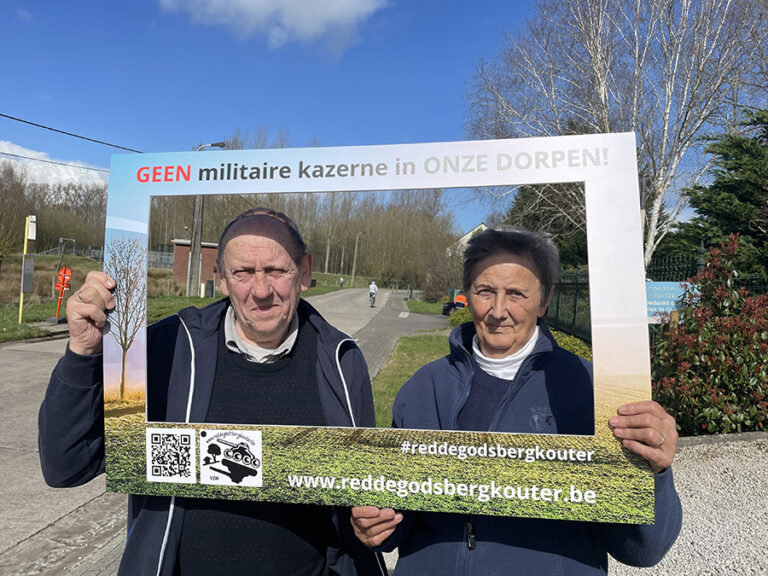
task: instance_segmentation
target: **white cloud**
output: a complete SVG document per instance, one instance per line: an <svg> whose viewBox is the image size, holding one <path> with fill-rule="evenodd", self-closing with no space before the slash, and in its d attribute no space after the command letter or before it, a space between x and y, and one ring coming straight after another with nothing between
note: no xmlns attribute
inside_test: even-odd
<svg viewBox="0 0 768 576"><path fill-rule="evenodd" d="M270 47L275 48L292 41L322 41L335 51L341 51L354 42L357 36L357 27L378 10L388 4L386 0L174 0L158 0L161 6L169 10L188 12L195 21L208 24L212 23L228 27L245 36L264 35Z"/></svg>
<svg viewBox="0 0 768 576"><path fill-rule="evenodd" d="M46 183L50 184L63 183L103 184L108 182L108 173L97 167L89 166L83 162L62 160L50 158L46 153L27 149L8 141L0 141L0 162L9 162L17 168L23 171L28 181L36 183Z"/></svg>

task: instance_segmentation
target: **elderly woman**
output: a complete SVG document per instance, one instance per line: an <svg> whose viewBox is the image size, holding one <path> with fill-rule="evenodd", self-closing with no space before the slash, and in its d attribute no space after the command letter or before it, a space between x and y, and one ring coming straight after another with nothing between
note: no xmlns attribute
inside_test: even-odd
<svg viewBox="0 0 768 576"><path fill-rule="evenodd" d="M546 236L520 229L512 231L487 230L471 239L465 253L463 285L473 320L454 329L450 337L451 354L423 367L400 389L393 407L393 427L403 428L590 435L594 430L592 368L589 362L557 346L543 319L549 304L559 265L557 248ZM651 401L624 405L608 423L627 449L646 458L655 474L655 525L637 526L523 518L512 518L419 512L400 512L368 506L353 509L352 523L359 539L368 546L387 551L400 547L395 575L438 575L547 574L594 575L607 574L607 554L626 564L645 566L656 564L674 543L681 525L681 509L670 470L677 439L675 420L656 403Z"/></svg>

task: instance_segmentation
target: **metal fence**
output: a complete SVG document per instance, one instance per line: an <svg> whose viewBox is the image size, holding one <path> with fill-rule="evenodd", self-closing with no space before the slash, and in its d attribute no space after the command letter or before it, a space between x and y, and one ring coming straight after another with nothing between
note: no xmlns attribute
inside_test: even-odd
<svg viewBox="0 0 768 576"><path fill-rule="evenodd" d="M588 273L587 268L574 270L561 271L559 280L554 287L553 297L546 317L547 323L555 329L578 337L591 344L591 328ZM702 257L665 257L652 260L651 264L646 270L646 279L650 281L683 282L695 275L703 263ZM768 277L749 276L735 279L736 288L745 287L752 296L768 293Z"/></svg>
<svg viewBox="0 0 768 576"><path fill-rule="evenodd" d="M75 255L86 257L100 262L103 261L103 249L99 246L95 247L86 245L74 246L63 249L63 252L65 256L74 254ZM62 247L60 246L45 251L37 252L36 255L49 255L60 254L62 251Z"/></svg>
<svg viewBox="0 0 768 576"><path fill-rule="evenodd" d="M681 282L695 275L700 268L704 267L705 262L702 254L698 257L684 256L658 257L653 259L650 264L646 269L646 280L651 281L664 282L679 281Z"/></svg>
<svg viewBox="0 0 768 576"><path fill-rule="evenodd" d="M99 262L103 262L103 249L100 247L94 247L88 246L78 253L82 256L95 260Z"/></svg>
<svg viewBox="0 0 768 576"><path fill-rule="evenodd" d="M149 251L147 254L147 263L149 269L159 269L172 270L174 265L174 253L164 252ZM66 254L73 254L89 258L98 262L103 262L103 248L90 246L77 246L71 251L67 250ZM59 247L37 253L39 255L48 255L57 254L61 251Z"/></svg>
<svg viewBox="0 0 768 576"><path fill-rule="evenodd" d="M569 271L561 271L559 281L555 284L553 294L546 318L548 324L556 329L578 337L587 342L591 342L591 327L588 272L586 268Z"/></svg>
<svg viewBox="0 0 768 576"><path fill-rule="evenodd" d="M150 251L148 254L148 268L153 269L167 269L172 270L174 265L174 254L166 252L158 252Z"/></svg>
<svg viewBox="0 0 768 576"><path fill-rule="evenodd" d="M768 293L768 278L764 277L744 277L736 280L736 286L746 288L750 293L750 295L759 295Z"/></svg>

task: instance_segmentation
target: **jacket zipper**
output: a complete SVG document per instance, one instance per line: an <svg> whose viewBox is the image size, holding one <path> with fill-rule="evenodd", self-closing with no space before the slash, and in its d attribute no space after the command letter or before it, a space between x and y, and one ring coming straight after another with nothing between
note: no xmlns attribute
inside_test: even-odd
<svg viewBox="0 0 768 576"><path fill-rule="evenodd" d="M184 320L179 316L180 322L186 333L188 339L191 352L190 381L190 389L188 393L188 397L185 420L186 424L190 422L192 399L194 392L195 366L195 352L194 343L190 332ZM163 567L164 557L165 557L175 510L175 496L171 496L170 500L167 520L157 567L156 576L160 576Z"/></svg>
<svg viewBox="0 0 768 576"><path fill-rule="evenodd" d="M458 430L458 416L466 402L470 393L471 383L471 378L469 379L470 384L467 388L464 396L453 410L453 414L451 426L451 430ZM466 355L469 361L469 364L473 367L472 372L474 374L475 367L474 366L474 360L471 354L462 347L458 349Z"/></svg>
<svg viewBox="0 0 768 576"><path fill-rule="evenodd" d="M467 546L469 550L473 550L477 548L477 543L476 536L473 525L472 518L470 515L465 515L465 532L467 540Z"/></svg>

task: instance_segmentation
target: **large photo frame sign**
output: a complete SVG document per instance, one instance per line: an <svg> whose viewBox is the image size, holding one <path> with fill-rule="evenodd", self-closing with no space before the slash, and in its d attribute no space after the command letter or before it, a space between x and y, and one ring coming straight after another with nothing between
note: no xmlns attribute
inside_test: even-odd
<svg viewBox="0 0 768 576"><path fill-rule="evenodd" d="M606 422L621 404L650 398L650 370L640 208L634 133L542 138L372 146L113 155L109 187L105 247L105 269L117 278L116 309L110 314L110 331L131 337L118 347L118 338L105 338L104 361L107 489L113 492L336 505L372 505L405 509L625 523L653 523L653 476L645 462L623 449ZM586 201L594 378L595 428L594 436L532 435L420 430L372 429L148 422L146 416L146 261L150 200L153 196L374 191L507 186L556 182L583 182ZM240 474L216 475L209 464L226 454L244 464ZM110 390L127 381L117 399Z"/></svg>

